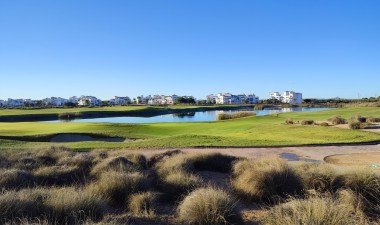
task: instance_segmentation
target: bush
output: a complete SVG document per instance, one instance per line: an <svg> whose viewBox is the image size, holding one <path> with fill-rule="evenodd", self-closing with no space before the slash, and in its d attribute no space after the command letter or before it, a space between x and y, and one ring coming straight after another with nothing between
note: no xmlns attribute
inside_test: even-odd
<svg viewBox="0 0 380 225"><path fill-rule="evenodd" d="M350 121L349 124L349 128L352 129L361 129L362 126L360 122L358 121Z"/></svg>
<svg viewBox="0 0 380 225"><path fill-rule="evenodd" d="M212 188L201 188L190 193L180 204L178 208L178 212L179 218L183 223L199 225L208 225L229 224L233 223L236 218L237 214L236 210L237 202L234 198L225 191Z"/></svg>
<svg viewBox="0 0 380 225"><path fill-rule="evenodd" d="M155 209L156 211L158 197L156 193L150 192L144 192L142 193L138 193L131 195L129 200L128 207L129 209L134 215L139 216L153 216L155 213Z"/></svg>
<svg viewBox="0 0 380 225"><path fill-rule="evenodd" d="M325 122L323 122L318 125L321 126L325 127L329 126L329 124Z"/></svg>
<svg viewBox="0 0 380 225"><path fill-rule="evenodd" d="M71 224L79 221L83 221L87 219L96 220L102 219L109 209L105 201L100 198L96 196L92 193L87 191L70 187L70 188L49 189L48 193L49 193L45 203L46 206L49 210L49 214L48 216L49 220L63 224Z"/></svg>
<svg viewBox="0 0 380 225"><path fill-rule="evenodd" d="M286 203L273 207L266 216L263 221L263 225L301 225L305 224L322 225L347 225L358 224L358 220L352 216L351 212L345 205L341 204L337 201L335 201L330 197L320 197L317 196L299 200L297 199L292 199Z"/></svg>
<svg viewBox="0 0 380 225"><path fill-rule="evenodd" d="M249 200L267 201L271 202L275 201L279 198L283 198L291 194L298 194L302 192L303 186L301 178L295 173L293 169L289 167L285 160L278 158L263 158L256 161L250 161L244 160L235 164L234 169L234 174L233 185L238 194Z"/></svg>
<svg viewBox="0 0 380 225"><path fill-rule="evenodd" d="M226 120L240 118L247 117L256 116L256 113L253 111L241 111L243 112L227 113L221 113L217 115L217 120Z"/></svg>
<svg viewBox="0 0 380 225"><path fill-rule="evenodd" d="M146 176L142 174L137 172L133 173L117 172L113 171L109 171L101 174L100 179L96 182L88 187L88 191L107 200L110 205L123 207L127 202L128 197L132 194L141 191L147 190L150 185Z"/></svg>
<svg viewBox="0 0 380 225"><path fill-rule="evenodd" d="M169 200L177 199L183 195L201 186L201 179L195 175L186 172L181 170L177 170L179 171L172 171L168 174L167 174L163 177L160 178L160 185L161 189Z"/></svg>
<svg viewBox="0 0 380 225"><path fill-rule="evenodd" d="M35 179L33 175L29 172L15 169L12 169L8 170L0 170L0 189L17 189L34 186L35 184Z"/></svg>
<svg viewBox="0 0 380 225"><path fill-rule="evenodd" d="M315 124L314 120L302 120L301 123L301 125L314 125Z"/></svg>
<svg viewBox="0 0 380 225"><path fill-rule="evenodd" d="M313 189L317 191L322 192L331 191L332 189L332 180L333 182L335 176L335 172L333 168L330 166L326 164L318 163L303 163L295 166L295 170L297 174L302 178L303 184L306 189Z"/></svg>
<svg viewBox="0 0 380 225"><path fill-rule="evenodd" d="M348 121L340 116L335 116L328 119L328 121L330 121L333 125L346 124L347 122Z"/></svg>
<svg viewBox="0 0 380 225"><path fill-rule="evenodd" d="M289 118L288 117L285 121L285 124L289 125L294 124L294 123L293 119Z"/></svg>
<svg viewBox="0 0 380 225"><path fill-rule="evenodd" d="M355 115L357 116L353 117L353 119L361 123L365 123L366 122L366 118L361 116L362 115Z"/></svg>

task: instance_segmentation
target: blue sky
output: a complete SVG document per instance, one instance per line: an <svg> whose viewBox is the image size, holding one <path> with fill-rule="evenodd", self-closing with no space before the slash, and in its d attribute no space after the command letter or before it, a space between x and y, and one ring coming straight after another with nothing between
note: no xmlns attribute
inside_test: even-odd
<svg viewBox="0 0 380 225"><path fill-rule="evenodd" d="M316 1L294 0L243 0L239 1L221 0L71 0L60 1L45 0L1 0L0 5L0 98L42 98L50 96L94 95L104 99L114 96L131 96L153 94L166 94L193 95L198 98L204 98L207 94L220 92L245 93L255 93L262 99L267 99L269 92L291 90L302 92L304 96L321 98L336 97L356 98L380 95L380 1L370 0L320 0Z"/></svg>

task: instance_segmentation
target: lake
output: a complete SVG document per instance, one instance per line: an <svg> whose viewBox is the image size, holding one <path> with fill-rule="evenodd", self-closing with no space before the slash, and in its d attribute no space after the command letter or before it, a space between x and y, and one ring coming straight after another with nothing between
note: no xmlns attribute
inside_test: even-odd
<svg viewBox="0 0 380 225"><path fill-rule="evenodd" d="M174 122L199 122L216 121L217 115L220 113L229 113L243 111L255 111L257 116L261 116L270 114L275 113L300 112L321 111L331 109L329 108L285 108L281 109L255 110L239 109L241 110L218 110L198 112L176 113L172 114L168 114L150 117L110 117L98 118L84 119L66 120L62 120L48 121L51 122L89 122L112 123L151 123Z"/></svg>

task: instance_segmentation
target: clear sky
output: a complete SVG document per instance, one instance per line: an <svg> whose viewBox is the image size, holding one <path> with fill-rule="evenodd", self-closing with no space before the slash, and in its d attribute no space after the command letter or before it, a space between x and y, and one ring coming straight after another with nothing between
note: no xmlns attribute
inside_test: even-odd
<svg viewBox="0 0 380 225"><path fill-rule="evenodd" d="M115 95L135 97L136 95L163 94L193 95L198 98L205 98L206 94L223 92L240 93L255 93L262 99L268 98L269 92L291 90L302 92L304 96L321 98L338 97L353 98L380 95L380 0L320 0L316 1L294 0L132 0L0 0L0 99L13 98L29 98L36 99L51 96L69 97L75 95L94 95L105 100Z"/></svg>

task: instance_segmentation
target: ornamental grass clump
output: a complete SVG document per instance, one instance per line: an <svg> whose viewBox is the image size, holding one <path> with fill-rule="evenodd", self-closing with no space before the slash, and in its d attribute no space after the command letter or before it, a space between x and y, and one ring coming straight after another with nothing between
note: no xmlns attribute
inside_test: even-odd
<svg viewBox="0 0 380 225"><path fill-rule="evenodd" d="M275 202L279 199L287 197L289 195L296 195L301 194L304 188L301 178L297 175L293 169L287 164L285 160L275 157L270 158L264 158L257 160L244 160L237 162L234 166L233 174L234 174L233 184L234 188L239 195L248 200L255 201Z"/></svg>
<svg viewBox="0 0 380 225"><path fill-rule="evenodd" d="M328 121L332 123L333 125L346 124L347 124L347 120L338 115L336 116L334 116L328 119Z"/></svg>
<svg viewBox="0 0 380 225"><path fill-rule="evenodd" d="M230 194L225 191L209 187L207 188L201 188L196 190L192 192L186 197L183 200L178 207L178 216L180 221L185 224L198 225L217 225L234 224L238 218L236 210L237 206L237 201Z"/></svg>
<svg viewBox="0 0 380 225"><path fill-rule="evenodd" d="M256 112L252 111L240 111L242 112L228 113L221 113L217 115L217 120L226 120L240 118L247 117L256 116Z"/></svg>
<svg viewBox="0 0 380 225"><path fill-rule="evenodd" d="M336 174L335 170L330 166L328 164L322 163L308 163L304 163L298 164L294 166L295 171L302 180L304 187L308 190L312 189L317 191L320 192L327 192L332 190L332 183Z"/></svg>
<svg viewBox="0 0 380 225"><path fill-rule="evenodd" d="M301 123L301 125L314 125L315 123L315 121L313 120L302 120Z"/></svg>
<svg viewBox="0 0 380 225"><path fill-rule="evenodd" d="M136 216L154 216L155 214L158 203L158 197L157 193L151 192L139 192L141 193L136 193L130 196L128 203L128 208L131 213Z"/></svg>

